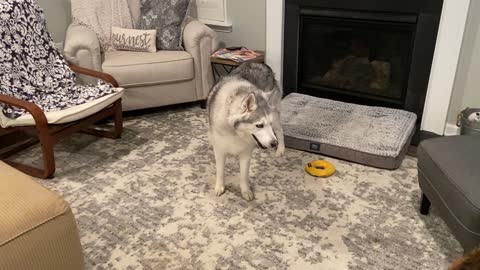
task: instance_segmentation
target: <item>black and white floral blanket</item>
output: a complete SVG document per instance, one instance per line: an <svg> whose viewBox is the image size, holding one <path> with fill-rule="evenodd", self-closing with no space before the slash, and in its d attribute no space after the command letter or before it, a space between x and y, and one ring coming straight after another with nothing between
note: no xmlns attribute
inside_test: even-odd
<svg viewBox="0 0 480 270"><path fill-rule="evenodd" d="M112 85L101 82L96 85L83 86L77 84L75 75L69 67L63 56L58 52L46 27L46 21L43 11L34 0L0 0L0 94L11 96L35 103L45 111L56 111L80 105L117 91ZM10 106L0 103L0 108L7 117L17 118L27 113L22 109Z"/></svg>

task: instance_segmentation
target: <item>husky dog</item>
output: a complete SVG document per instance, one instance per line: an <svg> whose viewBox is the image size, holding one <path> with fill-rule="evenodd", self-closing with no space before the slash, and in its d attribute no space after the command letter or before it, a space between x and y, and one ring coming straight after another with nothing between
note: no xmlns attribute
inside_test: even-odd
<svg viewBox="0 0 480 270"><path fill-rule="evenodd" d="M207 104L209 123L209 137L214 149L216 164L216 180L215 191L217 196L223 195L225 189L224 174L225 159L228 154L238 155L240 160L240 185L242 197L247 200L252 200L254 196L249 184L249 170L252 151L257 147L263 149L276 148L276 155L280 157L284 152L285 148L282 128L280 122L280 105L282 93L274 77L273 71L268 65L256 63L244 63L229 75L221 79L212 89L209 94Z"/></svg>
<svg viewBox="0 0 480 270"><path fill-rule="evenodd" d="M458 259L450 266L449 270L476 270L480 269L480 248L476 248L478 249L475 249L469 253L464 255L463 257Z"/></svg>
<svg viewBox="0 0 480 270"><path fill-rule="evenodd" d="M471 113L468 117L468 121L469 120L473 122L480 122L480 112L473 112L475 113Z"/></svg>

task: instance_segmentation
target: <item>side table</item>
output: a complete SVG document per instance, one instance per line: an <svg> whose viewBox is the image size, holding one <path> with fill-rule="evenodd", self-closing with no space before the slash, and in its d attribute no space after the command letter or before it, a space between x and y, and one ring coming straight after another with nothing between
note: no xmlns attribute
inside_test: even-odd
<svg viewBox="0 0 480 270"><path fill-rule="evenodd" d="M221 74L217 68L223 68L223 71L227 74L229 74L236 68L244 62L236 62L231 60L223 59L217 57L211 56L210 61L211 59L211 63L214 79L216 83L221 76ZM254 51L260 54L257 58L252 59L245 62L249 62L264 63L265 55L265 51L256 50Z"/></svg>

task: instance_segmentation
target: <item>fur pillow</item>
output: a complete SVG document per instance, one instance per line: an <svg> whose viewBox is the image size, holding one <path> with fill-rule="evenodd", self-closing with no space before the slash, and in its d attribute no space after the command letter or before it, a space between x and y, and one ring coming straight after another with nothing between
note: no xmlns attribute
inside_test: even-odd
<svg viewBox="0 0 480 270"><path fill-rule="evenodd" d="M127 29L116 27L112 27L112 35L111 39L112 43L112 47L116 50L123 50L141 52L148 52L152 53L156 52L156 30L143 30Z"/></svg>
<svg viewBox="0 0 480 270"><path fill-rule="evenodd" d="M142 0L142 4L140 18L138 24L138 28L143 29L157 29L157 48L163 50L183 50L182 43L182 30L188 13L191 0Z"/></svg>
<svg viewBox="0 0 480 270"><path fill-rule="evenodd" d="M140 9L141 5L140 0L127 0L130 10L134 26L135 29L137 27L140 16Z"/></svg>
<svg viewBox="0 0 480 270"><path fill-rule="evenodd" d="M86 26L93 30L96 34L99 40L101 46L102 52L112 50L111 41L111 34L112 26L127 28L133 28L133 22L127 0L71 0L72 18L72 23Z"/></svg>

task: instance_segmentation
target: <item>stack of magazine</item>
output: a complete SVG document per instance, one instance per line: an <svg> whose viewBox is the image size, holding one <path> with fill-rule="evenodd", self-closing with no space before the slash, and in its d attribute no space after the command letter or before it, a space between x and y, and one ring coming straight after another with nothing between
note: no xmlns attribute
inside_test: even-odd
<svg viewBox="0 0 480 270"><path fill-rule="evenodd" d="M261 54L252 50L246 49L248 48L243 48L235 50L231 50L224 48L213 53L212 56L217 58L229 60L241 63L242 62L248 61L256 58L260 56Z"/></svg>

